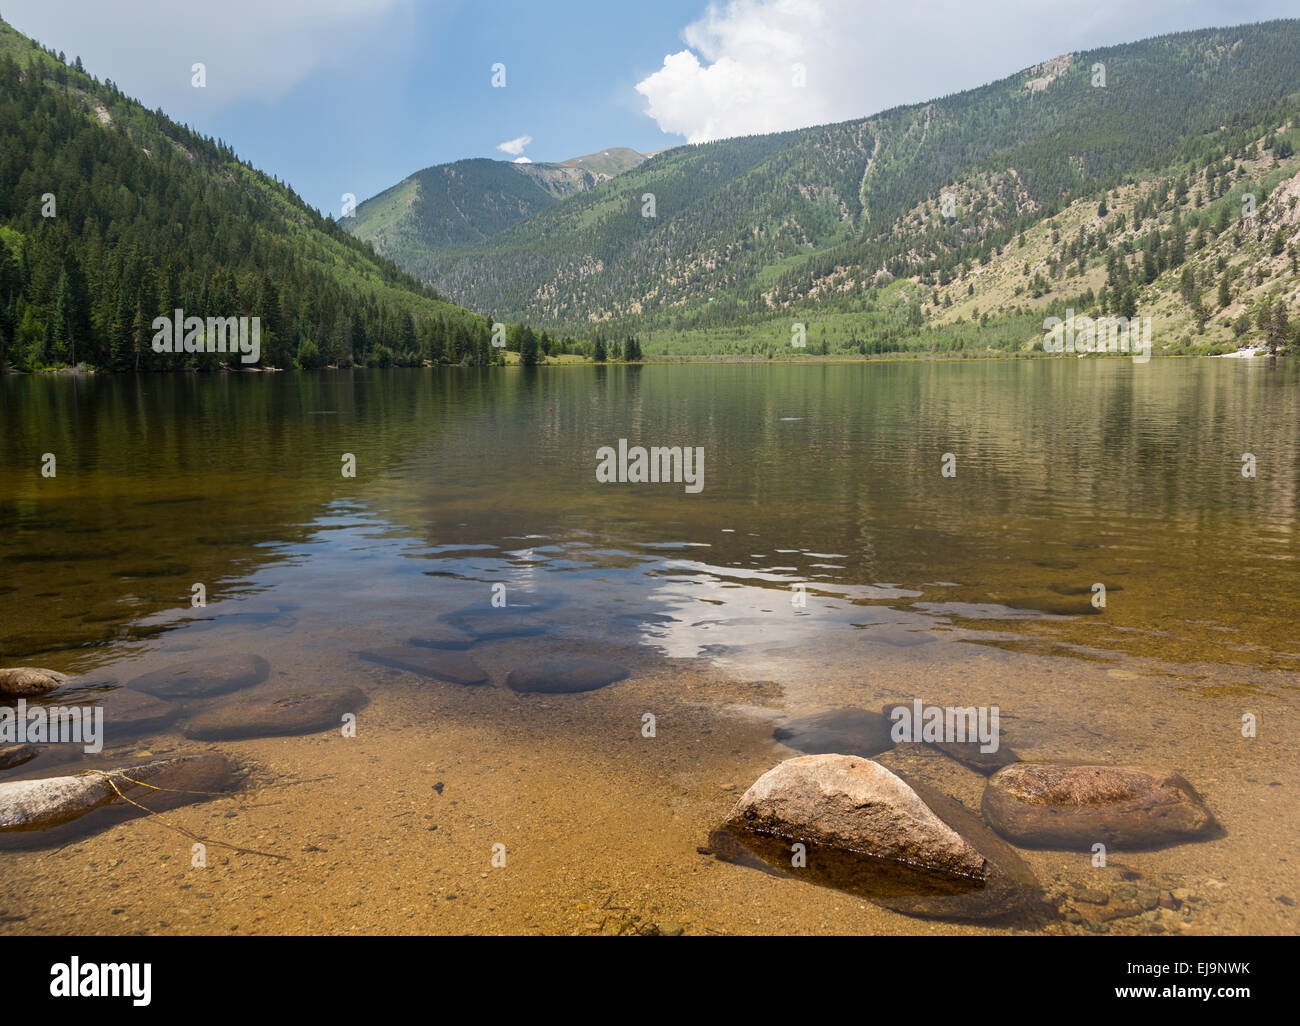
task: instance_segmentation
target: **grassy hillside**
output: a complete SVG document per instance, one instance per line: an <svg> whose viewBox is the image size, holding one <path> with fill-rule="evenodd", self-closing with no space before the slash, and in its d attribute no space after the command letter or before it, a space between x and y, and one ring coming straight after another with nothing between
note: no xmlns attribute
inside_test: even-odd
<svg viewBox="0 0 1300 1026"><path fill-rule="evenodd" d="M178 307L195 317L260 317L262 326L262 366L316 366L325 362L437 360L487 362L492 358L486 320L448 302L303 202L291 189L239 160L227 144L197 134L123 95L110 80L101 82L0 22L0 362L26 370L75 362L124 371L218 365L221 354L157 355L151 349L153 319Z"/></svg>
<svg viewBox="0 0 1300 1026"><path fill-rule="evenodd" d="M567 197L591 189L646 159L631 149L618 148L557 163L517 163L479 158L426 168L362 204L342 223L354 236L373 245L376 251L408 267L416 266L429 247L444 248L481 243Z"/></svg>

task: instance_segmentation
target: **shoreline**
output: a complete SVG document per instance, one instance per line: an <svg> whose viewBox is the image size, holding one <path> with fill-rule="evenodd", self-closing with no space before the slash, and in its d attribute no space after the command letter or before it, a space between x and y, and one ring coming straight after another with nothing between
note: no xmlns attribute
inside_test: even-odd
<svg viewBox="0 0 1300 1026"><path fill-rule="evenodd" d="M334 365L312 369L268 367L234 367L223 365L213 369L184 367L169 371L152 371L120 373L86 367L65 367L25 371L6 366L0 373L4 377L148 377L177 374L222 374L307 373L383 370L427 370L431 369L470 370L631 367L693 365L853 365L857 364L1010 362L1065 358L1056 354L1009 353L966 356L928 354L895 354L871 356L808 356L796 358L770 358L753 354L715 354L685 355L633 362L607 361L600 363L589 360L549 360L532 368L523 368L516 362L478 368L461 364L433 364L427 361L418 367L370 367L358 364L343 369ZM1196 353L1152 354L1150 359L1168 360L1185 359L1221 359L1226 358L1285 359L1290 355L1285 350L1271 356L1266 352L1242 353L1238 352L1220 354ZM1090 359L1132 361L1131 354L1085 354Z"/></svg>

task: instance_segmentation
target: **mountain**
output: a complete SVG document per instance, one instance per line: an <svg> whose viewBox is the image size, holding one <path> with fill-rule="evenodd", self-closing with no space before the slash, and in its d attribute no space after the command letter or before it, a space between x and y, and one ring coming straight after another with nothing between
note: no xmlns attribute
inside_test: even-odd
<svg viewBox="0 0 1300 1026"><path fill-rule="evenodd" d="M111 81L103 81L0 22L0 364L28 370L77 362L121 371L219 366L223 353L155 354L153 320L178 308L197 318L260 318L262 366L436 361L486 363L495 360L485 319L450 303L302 201L290 188L242 162L225 143L201 136L123 95Z"/></svg>
<svg viewBox="0 0 1300 1026"><path fill-rule="evenodd" d="M1248 244L1264 220L1220 222L1222 213L1252 185L1263 203L1291 168L1300 93L1300 22L1292 20L1176 34L1058 57L978 89L836 125L672 148L586 191L567 196L492 234L490 245L408 235L397 259L407 269L467 306L562 329L641 334L655 342L647 351L668 351L685 338L700 351L790 342L791 322L817 319L832 351L907 348L926 331L956 325L957 310L980 321L1017 316L1004 344L1021 345L1030 325L1073 284L1099 304L1099 286L1130 291L1139 303L1180 295L1189 236L1230 250L1234 238ZM1248 281L1253 303L1258 276L1227 251L1207 276L1218 299L1218 276L1232 272L1231 306ZM1106 196L1119 207L1113 216L1094 217ZM1289 254L1294 234L1286 228L1281 244ZM654 196L653 216L645 216L647 193Z"/></svg>
<svg viewBox="0 0 1300 1026"><path fill-rule="evenodd" d="M584 192L643 162L647 158L628 148L615 148L557 163L510 162L477 158L426 168L358 206L354 215L343 222L348 231L400 263L413 266L428 247L443 248L482 242L569 196Z"/></svg>

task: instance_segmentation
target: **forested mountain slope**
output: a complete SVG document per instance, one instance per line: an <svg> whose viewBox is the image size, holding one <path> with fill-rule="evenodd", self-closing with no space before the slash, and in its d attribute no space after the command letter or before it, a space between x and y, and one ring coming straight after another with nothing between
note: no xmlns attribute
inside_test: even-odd
<svg viewBox="0 0 1300 1026"><path fill-rule="evenodd" d="M239 160L228 145L201 136L123 95L112 82L100 80L0 22L0 364L26 369L79 362L120 371L218 365L220 354L154 354L152 320L181 307L189 316L260 317L262 366L318 365L323 362L444 360L490 362L487 321L446 301L302 201L291 189Z"/></svg>
<svg viewBox="0 0 1300 1026"><path fill-rule="evenodd" d="M402 257L404 266L465 305L572 331L596 321L612 332L702 331L790 310L823 310L829 300L852 302L868 289L901 277L939 276L1048 220L1071 204L1163 173L1177 163L1204 168L1261 133L1291 123L1300 93L1300 23L1295 20L1176 34L1058 58L978 89L843 124L671 149L588 191L568 197L493 236L489 244L445 248L434 245ZM644 216L649 194L655 216Z"/></svg>

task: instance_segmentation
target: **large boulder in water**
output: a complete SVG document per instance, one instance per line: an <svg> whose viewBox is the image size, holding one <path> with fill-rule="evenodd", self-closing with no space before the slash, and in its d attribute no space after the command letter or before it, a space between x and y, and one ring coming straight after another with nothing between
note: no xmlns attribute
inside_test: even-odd
<svg viewBox="0 0 1300 1026"><path fill-rule="evenodd" d="M726 819L726 830L763 861L812 882L845 890L907 914L960 919L992 919L1024 908L1039 898L1033 874L1014 852L955 803L937 796L922 797L910 784L880 764L861 758L828 753L787 760L763 775L742 796ZM806 866L792 867L792 845L805 845Z"/></svg>
<svg viewBox="0 0 1300 1026"><path fill-rule="evenodd" d="M269 665L265 659L255 655L237 654L191 660L143 675L128 683L132 689L163 698L197 698L222 694L259 684L269 675Z"/></svg>
<svg viewBox="0 0 1300 1026"><path fill-rule="evenodd" d="M1221 829L1191 784L1175 772L1145 767L1021 762L998 771L987 783L982 804L985 819L1002 835L1024 846L1087 850L1097 842L1128 849L1150 848L1214 835Z"/></svg>
<svg viewBox="0 0 1300 1026"><path fill-rule="evenodd" d="M65 685L69 678L58 672L32 667L14 667L12 668L0 668L0 698L16 698L35 697L49 693Z"/></svg>

